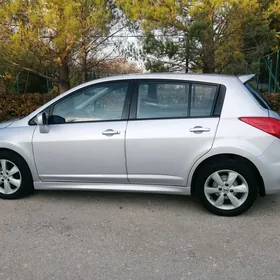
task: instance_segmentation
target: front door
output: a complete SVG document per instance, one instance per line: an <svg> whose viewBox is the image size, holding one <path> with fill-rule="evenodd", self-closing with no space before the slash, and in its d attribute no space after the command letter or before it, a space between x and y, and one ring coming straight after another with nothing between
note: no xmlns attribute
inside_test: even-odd
<svg viewBox="0 0 280 280"><path fill-rule="evenodd" d="M148 184L161 184L179 186L186 186L188 174L193 164L203 155L211 149L215 136L219 120L219 113L215 112L215 107L219 86L210 84L202 84L193 82L157 80L140 80L137 89L138 93L131 110L131 119L128 124L126 136L126 145L128 174L128 178L131 183Z"/></svg>
<svg viewBox="0 0 280 280"><path fill-rule="evenodd" d="M88 87L73 93L52 105L50 109L49 126L49 133L41 133L38 125L33 136L33 147L35 160L40 179L43 181L49 181L53 182L57 181L89 183L127 183L127 174L125 158L125 136L130 95L128 90L130 82L125 81L121 82L110 82L94 85Z"/></svg>

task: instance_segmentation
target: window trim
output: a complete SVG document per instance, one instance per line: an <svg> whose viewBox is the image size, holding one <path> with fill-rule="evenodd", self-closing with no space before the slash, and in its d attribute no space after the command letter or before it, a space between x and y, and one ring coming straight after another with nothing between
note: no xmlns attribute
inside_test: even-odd
<svg viewBox="0 0 280 280"><path fill-rule="evenodd" d="M220 117L223 108L224 102L226 91L226 86L222 85L219 85L219 88L216 96L216 100L215 105L212 112L214 117Z"/></svg>
<svg viewBox="0 0 280 280"><path fill-rule="evenodd" d="M127 121L129 118L129 113L131 101L132 97L133 85L134 80L130 79L123 79L125 80L120 80L108 81L92 84L81 88L75 91L70 93L51 104L50 106L41 111L28 122L29 126L38 125L32 123L36 118L38 114L40 114L43 112L47 112L50 117L53 114L54 106L59 103L66 99L87 89L93 87L98 87L103 85L120 83L128 83L128 85L124 103L121 119L115 120L100 120L69 122L67 124L67 122L59 124L50 124L51 126L54 125L76 124L81 123L89 123L106 122Z"/></svg>
<svg viewBox="0 0 280 280"><path fill-rule="evenodd" d="M220 118L221 113L225 96L226 88L224 85L208 82L203 82L192 80L170 79L136 79L133 89L130 109L129 118L130 121L134 121L157 120L180 119L186 119L207 118ZM170 83L172 84L177 83L188 84L189 86L188 100L188 104L190 104L191 96L192 84L203 85L216 86L217 88L214 101L212 107L210 116L190 116L191 106L188 105L188 111L189 116L168 117L164 118L163 117L145 118L137 118L137 110L139 90L139 85L146 82L147 83L151 82L160 83ZM220 103L220 108L217 108L218 104L218 99Z"/></svg>

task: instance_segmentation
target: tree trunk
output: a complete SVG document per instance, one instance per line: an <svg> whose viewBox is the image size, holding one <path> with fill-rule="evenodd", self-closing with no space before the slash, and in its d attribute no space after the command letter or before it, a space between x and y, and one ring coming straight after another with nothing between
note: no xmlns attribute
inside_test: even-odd
<svg viewBox="0 0 280 280"><path fill-rule="evenodd" d="M215 62L214 43L214 34L213 29L209 28L206 32L204 37L203 56L203 73L214 73L215 71Z"/></svg>
<svg viewBox="0 0 280 280"><path fill-rule="evenodd" d="M203 43L203 73L214 73L215 71L215 57L214 38L214 29L213 22L214 14L214 10L211 6L211 8L209 8L209 12L206 18L206 22L207 21L209 25L208 27L205 31Z"/></svg>
<svg viewBox="0 0 280 280"><path fill-rule="evenodd" d="M88 78L87 71L87 56L86 43L86 39L85 36L82 40L81 58L82 60L82 82L87 82Z"/></svg>
<svg viewBox="0 0 280 280"><path fill-rule="evenodd" d="M184 44L185 50L185 73L188 73L189 71L189 66L190 54L190 50L189 37L187 33L186 33L184 37L185 39L185 46Z"/></svg>
<svg viewBox="0 0 280 280"><path fill-rule="evenodd" d="M187 56L185 59L185 73L189 73L189 59Z"/></svg>
<svg viewBox="0 0 280 280"><path fill-rule="evenodd" d="M62 60L62 66L60 67L59 74L59 90L60 94L61 94L70 89L70 73L69 69L68 58L67 57Z"/></svg>

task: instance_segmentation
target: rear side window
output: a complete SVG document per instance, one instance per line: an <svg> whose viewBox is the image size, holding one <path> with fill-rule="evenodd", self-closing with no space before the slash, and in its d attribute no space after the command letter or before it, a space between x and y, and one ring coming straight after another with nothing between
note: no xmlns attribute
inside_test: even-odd
<svg viewBox="0 0 280 280"><path fill-rule="evenodd" d="M214 108L217 92L217 86L208 85L196 84L192 84L190 111L190 116L193 117L204 117L211 116L212 113Z"/></svg>
<svg viewBox="0 0 280 280"><path fill-rule="evenodd" d="M137 119L173 118L196 117L203 117L212 116L217 96L217 91L218 87L215 85L208 85L196 83L175 82L171 81L148 81L142 82L140 81L138 85Z"/></svg>
<svg viewBox="0 0 280 280"><path fill-rule="evenodd" d="M189 85L179 83L149 82L147 83L140 83L138 89L138 99L137 114L137 118L143 119L148 118L161 118L184 117L188 117L188 105Z"/></svg>
<svg viewBox="0 0 280 280"><path fill-rule="evenodd" d="M260 105L264 108L270 110L272 110L271 106L262 96L257 90L254 86L252 82L249 81L244 84L245 86L251 94Z"/></svg>

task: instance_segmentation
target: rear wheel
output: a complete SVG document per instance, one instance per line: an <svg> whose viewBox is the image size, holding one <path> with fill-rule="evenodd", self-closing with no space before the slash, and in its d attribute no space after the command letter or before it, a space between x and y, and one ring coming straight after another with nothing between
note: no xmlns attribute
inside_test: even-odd
<svg viewBox="0 0 280 280"><path fill-rule="evenodd" d="M226 159L217 163L213 162L204 166L203 167L198 174L198 178L196 181L196 187L200 199L205 208L214 214L226 216L233 216L241 214L248 210L253 204L257 196L258 190L258 183L256 179L255 172L246 163L241 160L239 161L232 159L224 158Z"/></svg>
<svg viewBox="0 0 280 280"><path fill-rule="evenodd" d="M31 177L30 171L25 161L19 156L17 154L6 151L1 151L0 154L0 198L7 199L14 199L22 197L32 192L33 188L32 175Z"/></svg>

